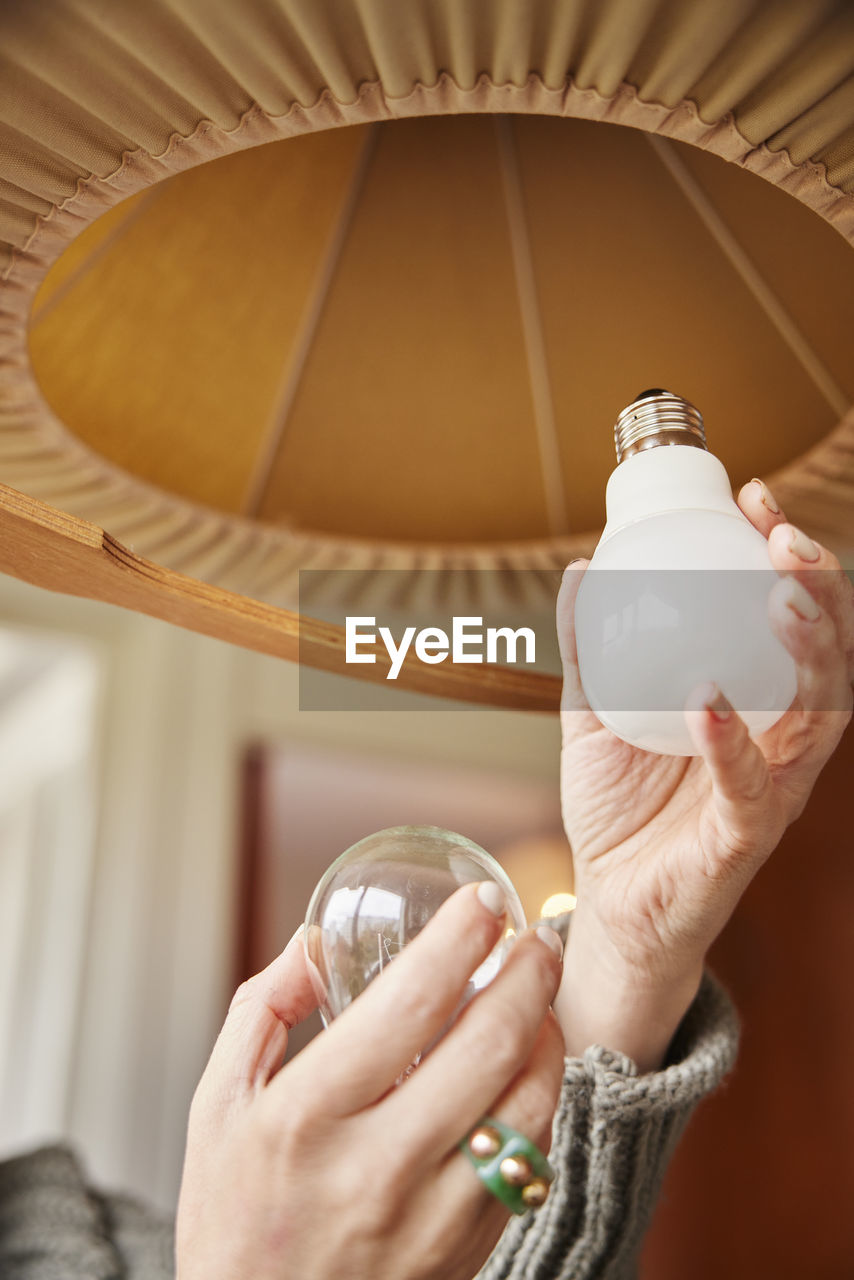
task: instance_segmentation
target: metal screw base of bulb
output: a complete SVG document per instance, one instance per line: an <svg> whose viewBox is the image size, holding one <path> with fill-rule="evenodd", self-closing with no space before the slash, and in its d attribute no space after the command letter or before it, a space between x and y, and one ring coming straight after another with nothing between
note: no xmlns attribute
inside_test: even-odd
<svg viewBox="0 0 854 1280"><path fill-rule="evenodd" d="M667 391L655 389L643 393L621 412L615 425L615 443L618 463L636 452L663 445L685 445L707 449L702 415L690 402Z"/></svg>

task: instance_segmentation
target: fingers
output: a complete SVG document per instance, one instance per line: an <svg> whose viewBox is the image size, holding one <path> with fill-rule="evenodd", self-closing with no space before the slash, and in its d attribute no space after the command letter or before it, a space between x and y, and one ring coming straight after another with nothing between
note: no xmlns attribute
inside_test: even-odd
<svg viewBox="0 0 854 1280"><path fill-rule="evenodd" d="M280 1067L287 1047L288 1030L308 1016L317 1006L305 960L301 928L290 941L285 949L267 968L244 983L236 992L202 1080L203 1093L232 1101L265 1085Z"/></svg>
<svg viewBox="0 0 854 1280"><path fill-rule="evenodd" d="M850 685L854 674L854 588L834 556L786 520L784 513L761 481L753 481L739 492L738 504L759 531L767 537L769 557L774 568L785 577L775 584L768 599L771 627L796 662L798 686L796 708L806 716L789 712L772 730L774 767L796 762L814 774L832 752L850 716L854 699ZM687 707L689 731L709 770L715 795L715 812L722 821L728 840L747 849L752 838L767 849L769 841L768 823L775 820L774 787L765 757L715 686L705 686L694 692Z"/></svg>
<svg viewBox="0 0 854 1280"><path fill-rule="evenodd" d="M854 587L835 556L791 524L781 523L772 530L769 537L769 553L774 569L798 581L826 614L836 631L837 644L844 659L846 680L854 679Z"/></svg>
<svg viewBox="0 0 854 1280"><path fill-rule="evenodd" d="M561 711L586 711L598 727L598 723L590 710L581 683L578 667L574 617L576 597L585 571L589 564L588 560L580 559L572 562L564 572L556 603L556 629L563 670L563 684L561 704Z"/></svg>
<svg viewBox="0 0 854 1280"><path fill-rule="evenodd" d="M852 696L846 659L840 646L836 627L830 614L796 577L786 577L775 584L769 596L769 618L773 630L795 660L797 672L799 702L803 710L815 712L850 712ZM824 753L828 755L835 743L835 738Z"/></svg>
<svg viewBox="0 0 854 1280"><path fill-rule="evenodd" d="M854 678L854 586L834 555L789 522L765 484L757 479L744 486L738 496L738 505L767 540L772 567L792 580L791 585L774 587L771 604L771 619L774 630L794 657L799 669L799 697L805 709L820 711L851 711L850 683Z"/></svg>
<svg viewBox="0 0 854 1280"><path fill-rule="evenodd" d="M459 1005L469 978L497 943L504 929L504 909L501 891L489 881L479 886L467 885L447 900L430 923L310 1047L288 1066L288 1092L316 1098L325 1113L340 1116L357 1112L382 1097L451 1019ZM283 1093L283 1105L287 1105L287 1093Z"/></svg>
<svg viewBox="0 0 854 1280"><path fill-rule="evenodd" d="M557 1019L550 1009L540 1026L533 1048L525 1064L496 1102L488 1104L488 1114L522 1132L547 1155L552 1139L552 1122L559 1099L563 1077L565 1056L564 1041Z"/></svg>
<svg viewBox="0 0 854 1280"><path fill-rule="evenodd" d="M564 1071L564 1042L556 1017L549 1011L542 1023L532 1050L524 1066L498 1100L490 1104L485 1114L510 1126L526 1136L547 1156L551 1146L553 1118L559 1101ZM495 1212L506 1221L507 1211L480 1182L470 1164L456 1144L470 1130L456 1134L456 1143L445 1159L441 1178L447 1182L452 1202L458 1205L468 1202L482 1205L481 1211Z"/></svg>
<svg viewBox="0 0 854 1280"><path fill-rule="evenodd" d="M754 526L767 538L775 526L784 522L786 518L775 498L761 479L753 479L740 490L737 499L738 505Z"/></svg>
<svg viewBox="0 0 854 1280"><path fill-rule="evenodd" d="M559 938L549 929L542 931L553 939L554 949L531 931L515 943L502 970L465 1010L445 1037L400 1089L382 1103L390 1132L407 1134L407 1146L441 1156L455 1148L462 1136L506 1094L511 1113L527 1124L537 1122L536 1140L545 1140L541 1100L536 1090L548 1086L550 1101L560 1087L553 1030L541 1032L559 984L561 972ZM546 1081L540 1073L551 1063ZM524 1114L526 1102L535 1114ZM535 1054L541 1033L546 1037ZM532 1075L523 1080L529 1064ZM441 1109L434 1101L442 1098Z"/></svg>
<svg viewBox="0 0 854 1280"><path fill-rule="evenodd" d="M773 784L766 760L758 746L750 738L746 726L715 684L709 683L694 689L686 704L686 719L691 737L704 760L711 778L716 810L736 852L750 853L757 825L768 827L774 811Z"/></svg>

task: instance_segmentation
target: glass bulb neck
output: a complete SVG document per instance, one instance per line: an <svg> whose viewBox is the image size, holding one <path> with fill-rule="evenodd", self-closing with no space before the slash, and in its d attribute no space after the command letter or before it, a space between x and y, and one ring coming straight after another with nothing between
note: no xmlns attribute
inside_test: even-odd
<svg viewBox="0 0 854 1280"><path fill-rule="evenodd" d="M615 443L618 464L633 454L662 445L685 445L707 450L702 414L690 402L667 391L656 389L641 394L621 412L615 425Z"/></svg>

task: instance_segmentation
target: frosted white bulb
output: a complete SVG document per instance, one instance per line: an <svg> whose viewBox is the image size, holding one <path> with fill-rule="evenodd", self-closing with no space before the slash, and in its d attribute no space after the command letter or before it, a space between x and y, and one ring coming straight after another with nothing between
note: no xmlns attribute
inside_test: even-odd
<svg viewBox="0 0 854 1280"><path fill-rule="evenodd" d="M314 890L306 915L305 947L324 1025L340 1014L422 929L446 899L463 884L491 880L499 884L507 899L507 932L469 980L463 1004L492 980L504 959L508 935L525 929L525 917L517 892L498 862L470 839L436 827L402 826L373 833L350 848L331 865Z"/></svg>
<svg viewBox="0 0 854 1280"><path fill-rule="evenodd" d="M706 450L701 416L691 404L667 392L647 392L621 413L616 429L618 465L609 480L606 493L607 523L578 593L575 615L579 670L586 699L602 723L627 742L653 752L687 756L696 754L682 711L690 691L706 681L715 681L755 736L772 726L788 708L797 690L794 661L770 629L767 597L777 577L769 558L766 540L750 523L734 501L724 465Z"/></svg>

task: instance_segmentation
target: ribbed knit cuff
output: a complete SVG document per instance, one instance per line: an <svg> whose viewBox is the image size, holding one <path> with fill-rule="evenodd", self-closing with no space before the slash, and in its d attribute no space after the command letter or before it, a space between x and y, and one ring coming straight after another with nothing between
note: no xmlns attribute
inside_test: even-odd
<svg viewBox="0 0 854 1280"><path fill-rule="evenodd" d="M558 1173L545 1207L510 1222L498 1246L480 1273L480 1280L631 1280L635 1273L639 1248L653 1211L665 1171L679 1137L697 1103L717 1086L735 1060L738 1037L737 1021L730 1000L716 981L707 974L671 1045L667 1063L660 1071L638 1076L635 1064L624 1055L596 1045L586 1050L583 1059L567 1059L562 1093L556 1117L550 1161Z"/></svg>

